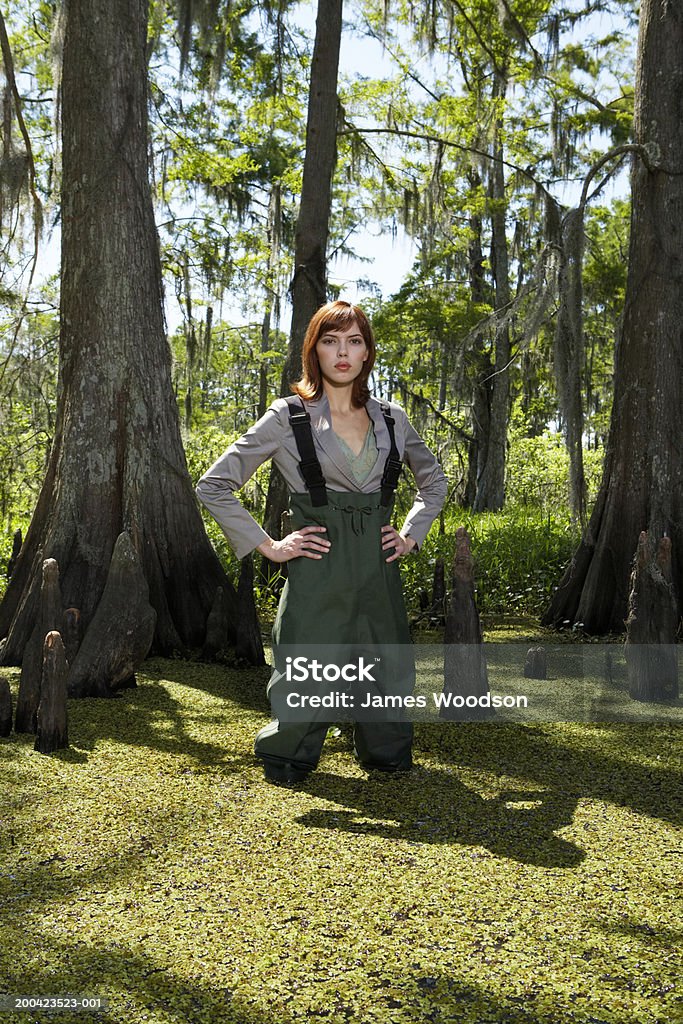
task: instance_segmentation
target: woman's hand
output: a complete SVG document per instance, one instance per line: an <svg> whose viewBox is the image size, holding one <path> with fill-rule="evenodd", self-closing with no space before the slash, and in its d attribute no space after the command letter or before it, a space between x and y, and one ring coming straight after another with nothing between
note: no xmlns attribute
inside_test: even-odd
<svg viewBox="0 0 683 1024"><path fill-rule="evenodd" d="M331 545L326 537L317 536L317 534L326 533L326 528L322 526L306 526L291 533L281 540L277 541L270 538L257 547L258 551L273 562L282 563L298 557L304 557L319 559L328 551Z"/></svg>
<svg viewBox="0 0 683 1024"><path fill-rule="evenodd" d="M386 525L381 528L382 538L382 550L387 550L394 548L394 554L384 560L388 563L406 554L416 546L416 542L411 536L403 537L392 525Z"/></svg>

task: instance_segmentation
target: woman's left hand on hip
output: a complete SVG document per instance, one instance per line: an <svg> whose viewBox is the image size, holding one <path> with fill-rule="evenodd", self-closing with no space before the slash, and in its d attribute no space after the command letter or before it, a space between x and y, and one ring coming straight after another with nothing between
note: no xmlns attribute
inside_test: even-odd
<svg viewBox="0 0 683 1024"><path fill-rule="evenodd" d="M386 551L393 548L394 552L391 556L385 559L386 563L396 560L411 551L417 544L412 537L402 537L392 525L386 525L381 528L382 538L382 550Z"/></svg>

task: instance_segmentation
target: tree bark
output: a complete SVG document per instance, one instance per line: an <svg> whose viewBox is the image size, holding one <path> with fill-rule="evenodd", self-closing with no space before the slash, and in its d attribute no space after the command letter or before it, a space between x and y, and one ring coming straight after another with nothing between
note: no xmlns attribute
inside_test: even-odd
<svg viewBox="0 0 683 1024"><path fill-rule="evenodd" d="M4 737L9 736L12 730L12 700L10 687L8 682L5 678L0 678L0 737Z"/></svg>
<svg viewBox="0 0 683 1024"><path fill-rule="evenodd" d="M63 608L58 563L52 558L44 560L41 569L40 592L36 620L25 648L20 679L15 722L16 732L35 733L37 725L37 712L40 700L45 638L48 633L61 629L63 618Z"/></svg>
<svg viewBox="0 0 683 1024"><path fill-rule="evenodd" d="M479 615L476 605L474 587L474 561L471 553L470 538L465 528L461 527L456 530L456 550L453 567L451 595L446 616L444 638L445 657L444 662L444 693L465 697L483 697L490 693ZM465 710L443 705L438 716L446 720L485 719L490 717L490 709L476 707Z"/></svg>
<svg viewBox="0 0 683 1024"><path fill-rule="evenodd" d="M109 697L118 688L134 683L134 673L148 653L154 636L156 613L149 603L149 591L138 554L125 531L116 541L105 588L95 614L70 667L68 682L69 695L78 697L93 696Z"/></svg>
<svg viewBox="0 0 683 1024"><path fill-rule="evenodd" d="M646 530L654 545L666 534L672 540L672 581L678 598L683 592L683 376L683 238L681 231L683 217L683 134L679 123L683 97L683 8L666 0L642 0L636 76L634 139L650 156L648 167L638 155L633 157L631 235L624 317L615 355L615 392L602 484L585 536L543 619L545 625L579 621L587 633L623 632L627 609L631 561L641 530Z"/></svg>
<svg viewBox="0 0 683 1024"><path fill-rule="evenodd" d="M490 214L492 234L491 256L495 287L496 311L504 318L497 326L495 340L495 362L491 380L486 382L491 387L486 458L478 475L477 490L473 507L475 511L496 511L502 508L505 500L505 475L510 397L509 367L511 350L510 331L506 316L511 300L509 277L509 259L506 229L507 202L505 193L504 154L502 139L502 122L496 125L492 156L490 187ZM504 97L507 85L505 75L496 71L494 97Z"/></svg>
<svg viewBox="0 0 683 1024"><path fill-rule="evenodd" d="M331 202L332 182L337 157L336 142L338 101L337 90L339 55L341 41L343 0L318 0L316 30L309 91L305 154L301 198L295 237L294 275L290 288L293 309L288 354L282 375L281 396L290 395L290 384L300 378L302 342L308 325L314 313L327 299L327 260L326 256ZM272 465L264 526L272 538L279 538L281 516L287 500L286 488L276 467Z"/></svg>
<svg viewBox="0 0 683 1024"><path fill-rule="evenodd" d="M52 630L45 636L40 695L40 702L37 715L37 729L34 750L45 754L68 747L68 729L66 680L68 669L65 652L60 633Z"/></svg>
<svg viewBox="0 0 683 1024"><path fill-rule="evenodd" d="M8 580L12 576L14 569L22 544L22 534L20 529L17 529L13 536L12 552L7 564L7 574Z"/></svg>
<svg viewBox="0 0 683 1024"><path fill-rule="evenodd" d="M472 360L474 367L474 380L472 400L472 425L473 441L469 443L467 480L463 500L464 507L472 508L477 494L477 484L484 470L488 455L492 372L493 368L489 355L485 348L485 339L482 332L476 336ZM468 247L468 266L471 297L473 305L483 307L486 300L486 289L484 271L484 260L481 241L482 219L478 212L470 214L470 241ZM477 171L471 171L468 176L473 192L479 189L481 181Z"/></svg>
<svg viewBox="0 0 683 1024"><path fill-rule="evenodd" d="M562 220L561 235L559 282L560 301L554 333L554 359L559 401L564 423L565 440L569 458L570 503L573 516L584 526L586 515L586 488L583 461L583 421L582 381L584 364L583 297L582 278L584 243L584 220L585 210L582 205L568 211Z"/></svg>
<svg viewBox="0 0 683 1024"><path fill-rule="evenodd" d="M32 522L0 610L0 636L9 635L2 655L5 663L19 663L36 615L41 558L57 558L65 603L80 608L85 632L100 602L117 536L127 530L140 556L157 620L153 649L164 654L201 646L216 586L225 586L234 618L236 595L206 537L185 461L171 379L170 351L165 333L159 253L148 174L146 46L147 0L69 0L66 10L62 84L62 240L60 362L56 429L47 474Z"/></svg>
<svg viewBox="0 0 683 1024"><path fill-rule="evenodd" d="M667 536L661 540L655 557L648 541L647 533L643 531L640 536L632 573L625 649L630 695L633 699L654 702L675 700L678 696L678 672L676 638L678 619L678 609L671 582L671 541Z"/></svg>

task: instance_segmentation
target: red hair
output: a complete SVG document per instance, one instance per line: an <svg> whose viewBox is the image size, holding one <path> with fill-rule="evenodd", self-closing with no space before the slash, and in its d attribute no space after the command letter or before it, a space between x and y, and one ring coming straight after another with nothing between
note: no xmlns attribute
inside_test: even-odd
<svg viewBox="0 0 683 1024"><path fill-rule="evenodd" d="M357 306L342 300L338 300L324 305L317 310L309 323L302 345L302 375L300 380L291 385L291 390L305 400L317 400L323 395L323 382L316 350L317 344L324 332L331 327L338 328L345 328L355 323L367 346L368 354L360 374L353 380L351 403L356 408L363 407L368 401L370 394L367 382L375 360L375 343L372 328L364 312Z"/></svg>

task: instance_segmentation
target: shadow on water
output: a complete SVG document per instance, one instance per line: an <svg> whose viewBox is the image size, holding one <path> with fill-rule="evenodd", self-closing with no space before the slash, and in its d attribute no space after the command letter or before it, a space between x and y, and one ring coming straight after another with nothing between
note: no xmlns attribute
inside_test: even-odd
<svg viewBox="0 0 683 1024"><path fill-rule="evenodd" d="M324 985L306 976L295 986L304 993L306 1018L295 1004L289 1009L294 994L283 987L269 994L266 976L261 979L259 999L254 996L254 966L224 944L218 930L207 930L204 942L197 945L194 977L182 977L168 960L117 946L102 939L99 948L76 941L49 942L51 963L60 965L61 991L84 997L98 996L109 1003L109 1009L92 1014L85 1012L14 1012L11 1019L18 1024L58 1020L63 1024L80 1024L87 1019L109 1024L124 1024L149 1019L191 1024L210 1021L232 1024L294 1024L304 1019L361 1020L364 1009L383 1012L390 1021L397 1012L418 1024L536 1024L565 1019L560 1006L553 1006L544 992L542 1009L535 1013L532 995L502 998L477 985L431 970L428 964L414 963L399 972L393 955L385 970L368 972L358 969L342 987L332 982ZM32 969L29 976L17 964L8 976L10 992L55 995L55 968ZM349 970L342 957L334 950L321 950L312 972ZM219 956L222 964L229 967L230 986L197 975L207 971L206 963ZM280 959L277 969L278 978L302 969L295 952ZM577 1022L613 1023L593 1017L576 1016Z"/></svg>
<svg viewBox="0 0 683 1024"><path fill-rule="evenodd" d="M507 790L491 798L485 798L463 784L453 773L417 767L408 776L395 776L374 772L365 781L317 771L306 783L306 791L335 802L351 810L313 809L297 819L302 825L383 837L389 840L402 840L434 844L457 844L482 847L499 856L545 867L575 867L586 855L581 849L554 833L571 823L577 800L558 789L549 791Z"/></svg>
<svg viewBox="0 0 683 1024"><path fill-rule="evenodd" d="M609 801L647 816L681 824L683 773L671 766L681 745L679 726L625 725L581 726L579 746L573 736L553 727L515 724L465 723L418 723L415 748L417 762L425 753L438 763L442 773L430 783L434 792L450 792L449 802L469 809L449 826L460 828L460 836L476 835L497 824L493 850L515 850L515 830L520 827L540 840L568 823L578 800L586 797ZM251 743L254 734L270 717L265 691L270 669L236 671L220 665L153 659L145 663L139 688L124 691L112 701L92 700L70 701L72 749L52 756L71 763L83 762L102 738L189 759L200 766L237 773L253 763ZM484 770L498 776L512 776L544 791L541 803L530 809L515 806L515 799L481 800L448 772L462 768ZM167 680L219 699L188 711L181 700L155 681ZM406 800L410 792L423 807L429 804L422 779L418 786L414 775L399 788ZM572 856L555 836L555 863L573 863ZM341 778L338 783L355 799L354 780ZM0 743L0 754L8 754L19 739L11 737L8 745ZM398 822L405 821L397 804ZM319 775L310 781L317 788ZM546 841L538 849L550 849Z"/></svg>
<svg viewBox="0 0 683 1024"><path fill-rule="evenodd" d="M263 725L269 718L269 707L265 692L270 670L258 669L236 672L219 665L155 659L146 662L139 676L139 685L121 690L109 699L95 698L71 699L68 704L70 748L52 753L51 757L66 763L84 763L97 744L105 740L187 758L202 766L230 766L237 772L246 762L253 763L250 750L231 752L230 734L236 727L255 732L253 713L261 713ZM190 710L166 688L155 684L160 680L165 680L198 690L225 703L209 704ZM0 757L14 758L18 747L33 746L34 738L28 734L12 734L7 741L0 742ZM216 743L198 737L202 730L217 734L221 739Z"/></svg>
<svg viewBox="0 0 683 1024"><path fill-rule="evenodd" d="M620 756L608 741L616 739L621 747L639 753L639 744L648 755L658 748L674 764L681 747L681 729L677 726L614 725L597 727L581 726L581 746L572 746L572 737L552 728L526 725L464 724L445 723L441 725L426 725L417 729L417 749L437 757L443 765L452 764L485 770L498 775L513 775L547 788L563 792L569 799L594 798L629 808L645 816L679 824L683 821L683 772L666 764L646 766L634 759Z"/></svg>

